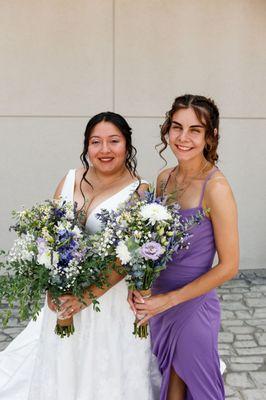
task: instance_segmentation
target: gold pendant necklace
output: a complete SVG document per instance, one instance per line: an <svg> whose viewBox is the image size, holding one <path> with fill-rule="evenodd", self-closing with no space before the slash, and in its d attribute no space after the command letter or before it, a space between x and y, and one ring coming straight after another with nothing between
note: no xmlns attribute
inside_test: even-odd
<svg viewBox="0 0 266 400"><path fill-rule="evenodd" d="M206 161L201 169L195 175L191 176L187 182L181 184L177 182L177 178L179 170L179 167L176 168L176 170L175 177L174 175L176 186L175 184L176 189L174 193L176 197L177 200L179 200L184 194L188 188L191 184L193 180L197 179L200 175L202 175L205 170L207 165L208 165L208 161Z"/></svg>

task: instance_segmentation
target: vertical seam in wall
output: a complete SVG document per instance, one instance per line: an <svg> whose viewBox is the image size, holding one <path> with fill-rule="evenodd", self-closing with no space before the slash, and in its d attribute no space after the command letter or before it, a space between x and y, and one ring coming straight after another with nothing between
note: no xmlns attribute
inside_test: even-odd
<svg viewBox="0 0 266 400"><path fill-rule="evenodd" d="M114 113L116 109L115 98L115 84L116 86L115 77L115 0L113 0L112 14L113 20L113 25L112 36L113 34L112 40L113 44L112 53L112 82L113 80L112 87L112 92L113 90L112 97L112 105L113 111Z"/></svg>

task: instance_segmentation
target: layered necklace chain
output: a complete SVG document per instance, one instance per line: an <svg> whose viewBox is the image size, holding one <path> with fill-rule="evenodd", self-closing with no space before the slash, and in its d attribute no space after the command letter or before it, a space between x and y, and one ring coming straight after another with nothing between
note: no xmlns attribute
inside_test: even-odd
<svg viewBox="0 0 266 400"><path fill-rule="evenodd" d="M177 180L178 175L179 171L179 166L177 166L173 172L174 172L175 185L175 189L174 194L176 198L176 200L179 200L184 194L188 188L191 184L193 180L197 179L199 177L205 172L206 168L208 165L208 161L206 161L197 173L189 177L190 178L184 181L184 182L180 184Z"/></svg>

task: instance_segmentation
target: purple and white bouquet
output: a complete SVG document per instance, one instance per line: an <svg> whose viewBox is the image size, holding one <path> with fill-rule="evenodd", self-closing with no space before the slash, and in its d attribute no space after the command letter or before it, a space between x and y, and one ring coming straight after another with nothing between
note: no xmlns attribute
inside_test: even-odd
<svg viewBox="0 0 266 400"><path fill-rule="evenodd" d="M18 303L20 319L37 318L41 308L44 294L48 290L58 307L60 306L60 297L65 294L73 294L84 302L83 297L84 290L92 285L102 287L105 283L105 263L94 264L89 253L89 237L81 223L75 204L63 201L46 201L46 202L18 212L14 211L15 224L10 229L14 230L18 236L6 257L0 264L4 273L0 277L0 301L5 301L9 306L2 315L5 325L13 313L9 310L14 307L14 302ZM60 337L68 336L74 332L73 318L60 320L59 313L55 331ZM95 307L99 310L96 299L92 299Z"/></svg>
<svg viewBox="0 0 266 400"><path fill-rule="evenodd" d="M142 295L147 297L151 295L151 288L154 282L162 270L166 268L167 262L171 260L174 253L189 246L188 240L190 236L189 230L192 225L198 224L204 215L199 212L188 219L183 219L180 210L180 206L176 203L168 206L166 197L155 198L154 190L151 188L141 196L135 195L128 202L123 204L120 208L114 211L110 211L104 210L97 215L102 224L102 231L94 235L92 243L95 256L101 259L108 256L112 256L113 260L117 259L120 269L127 274L126 280L128 284L129 289L133 290L138 289ZM134 326L134 335L141 337L147 337L147 326L143 326L137 327L137 320Z"/></svg>

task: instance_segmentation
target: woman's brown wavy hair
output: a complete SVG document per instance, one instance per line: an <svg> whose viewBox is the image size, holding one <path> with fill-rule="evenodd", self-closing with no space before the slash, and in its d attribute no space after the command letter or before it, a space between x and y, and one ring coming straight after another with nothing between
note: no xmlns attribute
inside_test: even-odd
<svg viewBox="0 0 266 400"><path fill-rule="evenodd" d="M218 158L217 150L219 139L219 111L216 105L212 99L203 96L187 94L177 97L173 102L171 110L167 112L165 121L161 127L161 142L162 148L159 152L160 156L166 161L162 155L162 152L167 148L168 144L166 138L169 132L171 126L173 114L179 110L182 109L192 108L199 120L205 128L205 140L206 142L203 153L204 157L213 165L217 164Z"/></svg>

